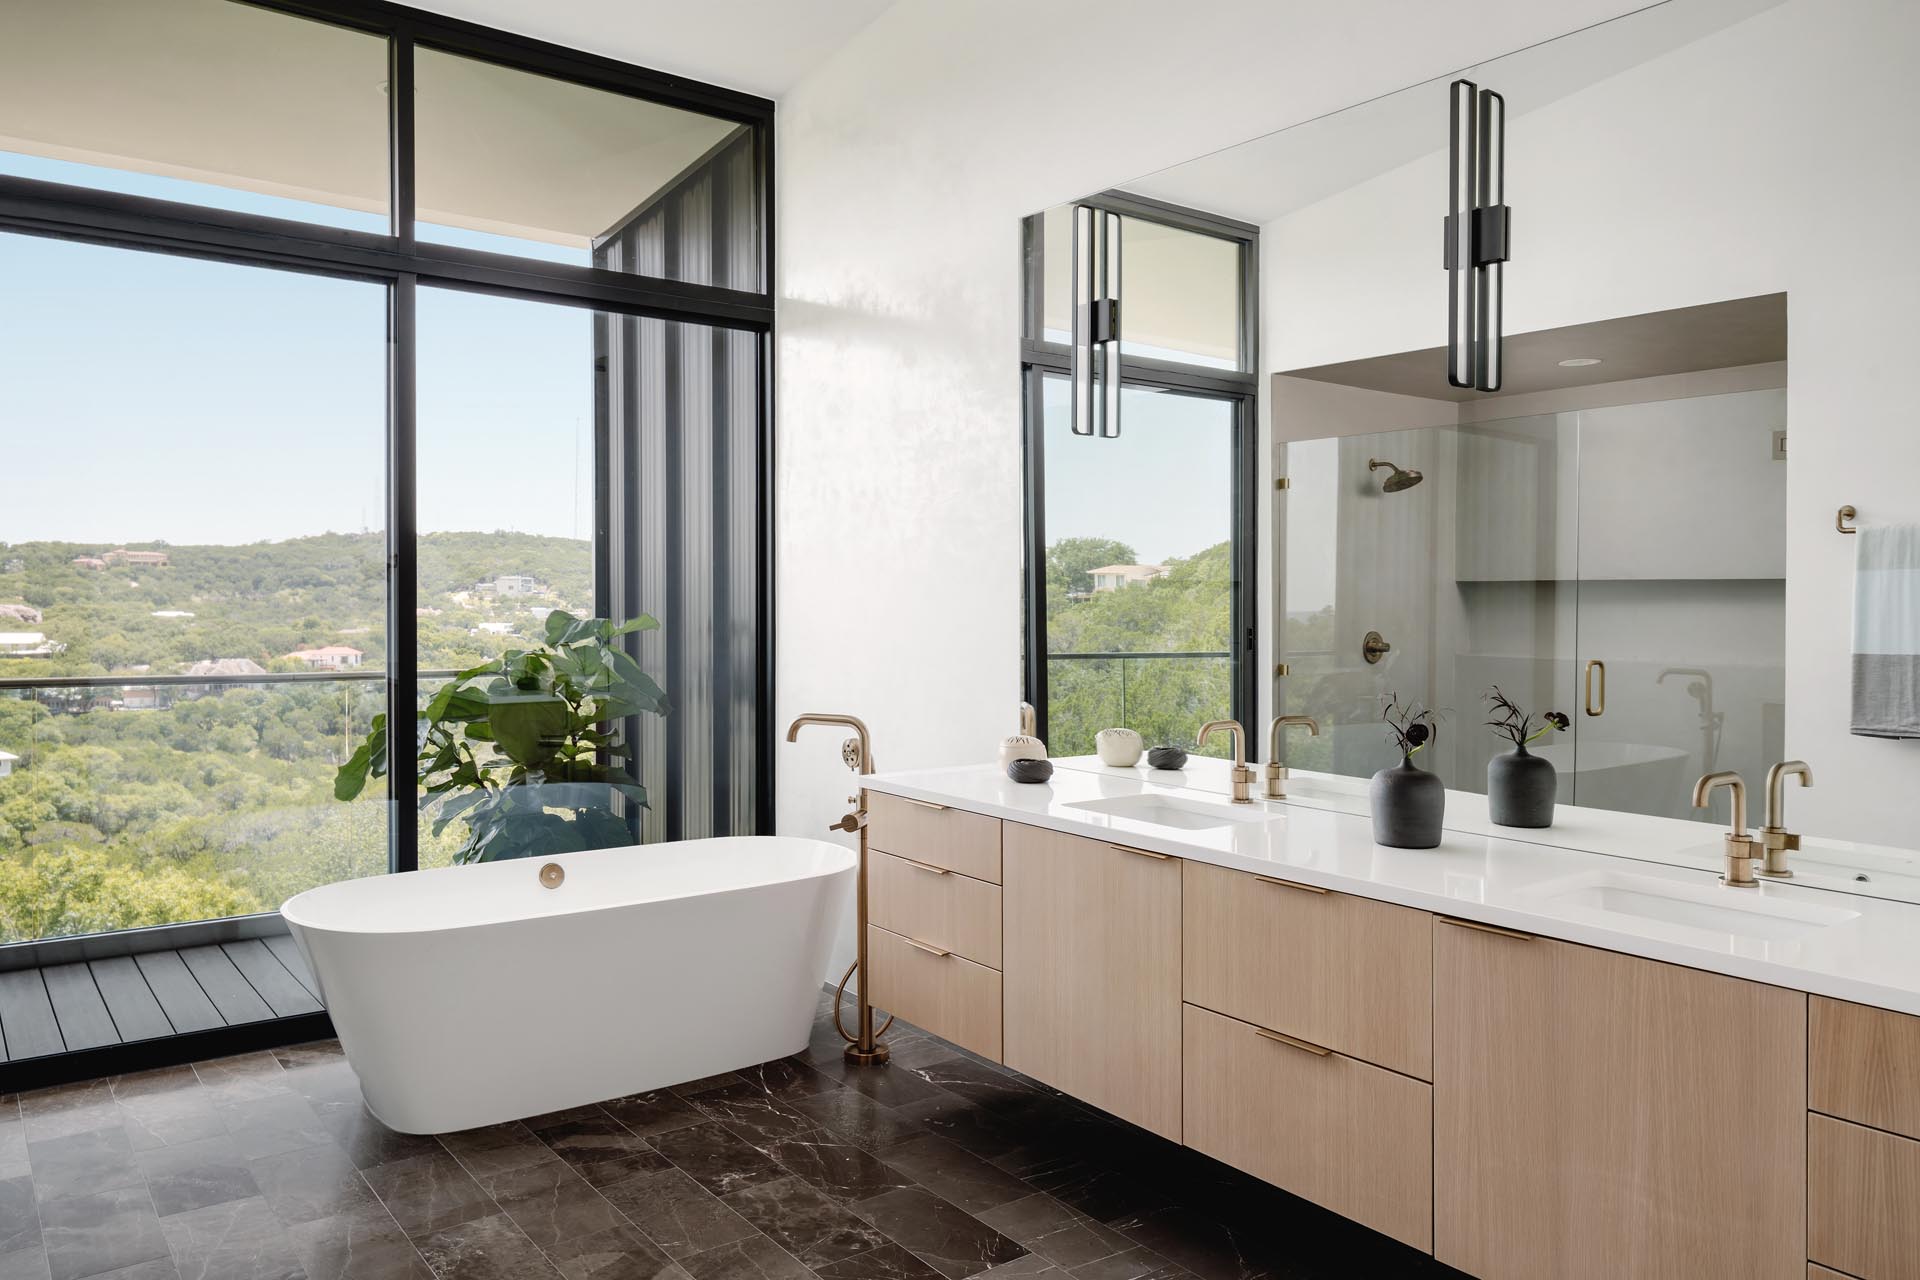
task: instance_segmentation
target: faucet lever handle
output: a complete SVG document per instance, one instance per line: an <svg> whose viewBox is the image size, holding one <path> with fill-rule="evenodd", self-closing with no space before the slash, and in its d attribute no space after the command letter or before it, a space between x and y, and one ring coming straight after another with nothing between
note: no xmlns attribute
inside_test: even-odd
<svg viewBox="0 0 1920 1280"><path fill-rule="evenodd" d="M829 831L843 831L851 833L858 832L867 826L868 817L865 813L856 811L846 815L828 827Z"/></svg>

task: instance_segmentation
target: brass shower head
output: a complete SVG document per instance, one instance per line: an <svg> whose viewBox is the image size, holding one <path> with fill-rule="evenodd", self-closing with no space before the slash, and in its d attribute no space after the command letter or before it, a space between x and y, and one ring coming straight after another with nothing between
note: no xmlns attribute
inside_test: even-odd
<svg viewBox="0 0 1920 1280"><path fill-rule="evenodd" d="M1382 490L1386 493L1400 492L1420 484L1424 478L1423 473L1417 470L1404 469L1389 461L1377 459L1369 459L1369 472L1385 467L1391 471L1390 475L1383 483Z"/></svg>

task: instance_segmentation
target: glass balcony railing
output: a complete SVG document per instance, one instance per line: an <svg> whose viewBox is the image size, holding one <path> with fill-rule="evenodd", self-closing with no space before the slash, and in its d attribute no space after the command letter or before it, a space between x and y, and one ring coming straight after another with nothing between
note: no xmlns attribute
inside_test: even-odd
<svg viewBox="0 0 1920 1280"><path fill-rule="evenodd" d="M1201 724L1232 715L1232 654L1225 651L1129 653L1057 653L1048 655L1048 746L1054 757L1093 754L1097 732L1110 727L1127 727L1139 733L1149 746L1172 744L1206 755L1229 755L1231 746L1218 737L1201 750L1193 742Z"/></svg>
<svg viewBox="0 0 1920 1280"><path fill-rule="evenodd" d="M0 943L246 915L275 910L288 896L312 886L387 870L388 807L382 787L350 805L333 799L334 769L354 750L383 706L385 672L373 670L231 675L48 676L0 679Z"/></svg>

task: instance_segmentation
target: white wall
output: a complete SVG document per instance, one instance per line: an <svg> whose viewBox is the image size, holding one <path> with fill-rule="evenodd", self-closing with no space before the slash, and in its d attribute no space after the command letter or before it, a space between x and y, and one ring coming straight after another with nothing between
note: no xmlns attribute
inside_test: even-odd
<svg viewBox="0 0 1920 1280"><path fill-rule="evenodd" d="M1510 123L1508 191L1516 211L1515 261L1507 272L1509 333L1786 290L1790 329L1786 751L1813 761L1818 785L1790 802L1796 827L1832 836L1914 843L1897 805L1920 767L1920 745L1856 738L1847 733L1852 541L1833 532L1834 509L1851 502L1870 523L1920 519L1920 436L1912 387L1920 258L1912 211L1920 205L1920 90L1909 65L1920 44L1920 6L1905 0L1796 0ZM1444 155L1435 155L1265 227L1262 246L1268 370L1282 370L1444 343L1444 315L1433 220L1400 217L1405 208L1427 208L1444 185ZM1741 500L1703 488L1700 500Z"/></svg>
<svg viewBox="0 0 1920 1280"><path fill-rule="evenodd" d="M809 710L849 710L870 720L882 769L985 760L1013 726L1020 691L1021 461L1018 365L1020 217L1159 168L1633 8L1635 0L1348 0L1221 0L1172 6L1147 0L901 0L780 102L778 130L777 717ZM777 823L782 833L821 834L850 790L828 735L780 749Z"/></svg>

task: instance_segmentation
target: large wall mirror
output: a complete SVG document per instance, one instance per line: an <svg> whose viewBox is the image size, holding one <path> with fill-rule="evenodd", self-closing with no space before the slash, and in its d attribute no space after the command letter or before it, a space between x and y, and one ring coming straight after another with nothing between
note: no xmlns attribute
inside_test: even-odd
<svg viewBox="0 0 1920 1280"><path fill-rule="evenodd" d="M1288 741L1288 764L1331 775L1293 787L1301 803L1363 808L1365 778L1389 760L1378 704L1389 693L1444 709L1442 740L1427 764L1457 791L1481 791L1500 740L1484 727L1486 689L1572 722L1539 746L1556 760L1563 803L1645 818L1645 857L1710 865L1729 802L1692 806L1695 779L1728 768L1748 780L1748 823L1763 824L1767 769L1788 757L1810 761L1815 785L1787 793L1805 884L1920 900L1920 845L1903 805L1920 767L1920 591L1885 590L1889 575L1920 581L1920 436L1910 378L1920 277L1920 121L1902 94L1908 18L1893 4L1826 6L1814 0L1670 0L1633 14L1176 167L1115 183L1104 198L1138 199L1252 228L1258 263L1258 509L1252 589L1259 716L1311 714L1324 732ZM1495 392L1451 385L1442 221L1449 203L1450 83L1459 77L1505 99L1505 199L1513 214L1504 283L1503 378ZM1579 843L1565 823L1552 840Z"/></svg>

